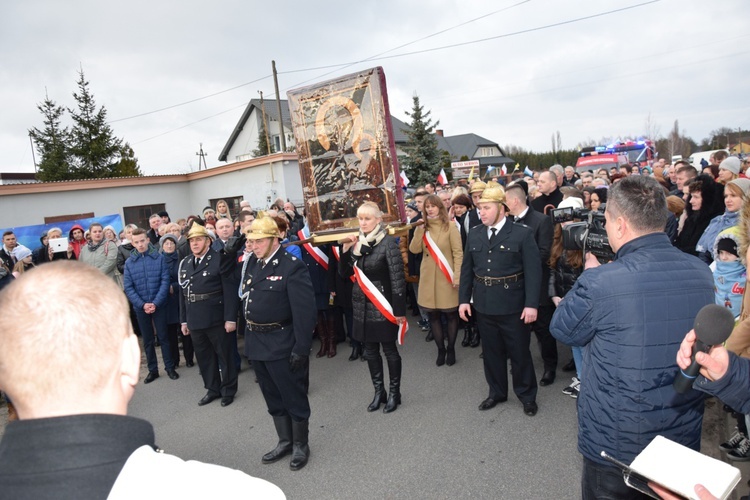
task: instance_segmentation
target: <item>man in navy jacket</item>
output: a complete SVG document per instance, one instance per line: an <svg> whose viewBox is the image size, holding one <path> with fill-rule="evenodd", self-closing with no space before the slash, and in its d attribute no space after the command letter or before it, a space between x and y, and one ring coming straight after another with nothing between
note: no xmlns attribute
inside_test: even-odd
<svg viewBox="0 0 750 500"><path fill-rule="evenodd" d="M631 176L617 183L610 189L605 215L609 242L616 255L613 262L600 266L595 257L587 255L584 272L559 305L553 317L550 330L557 339L569 345L583 346L583 365L581 369L581 391L578 399L579 429L578 447L584 458L582 485L583 499L607 497L628 498L632 491L624 483L621 473L599 455L603 450L624 463L629 463L659 434L696 450L700 447L703 406L703 397L696 391L677 395L672 386L677 367L675 355L685 332L692 327L697 312L704 306L713 302L713 286L711 270L698 259L674 248L664 232L667 215L666 199L663 188L651 177Z"/></svg>
<svg viewBox="0 0 750 500"><path fill-rule="evenodd" d="M167 304L170 281L170 270L162 255L149 241L148 235L144 229L138 228L132 231L132 243L134 247L131 256L125 263L123 281L124 290L134 309L143 339L144 349L146 354L149 373L143 382L147 384L159 377L157 360L154 343L154 325L160 342L165 369L170 379L175 380L180 378L174 368L174 362L170 353L170 346L167 330Z"/></svg>

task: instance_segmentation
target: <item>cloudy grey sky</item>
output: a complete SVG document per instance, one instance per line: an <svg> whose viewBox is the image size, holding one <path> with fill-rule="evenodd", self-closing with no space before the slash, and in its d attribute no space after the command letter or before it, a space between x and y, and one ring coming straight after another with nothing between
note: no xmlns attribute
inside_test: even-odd
<svg viewBox="0 0 750 500"><path fill-rule="evenodd" d="M106 105L115 134L130 142L145 174L179 173L197 169L199 143L203 143L209 167L219 165L219 154L248 101L260 92L272 98L271 60L275 58L283 97L288 89L379 65L386 71L391 113L404 120L415 91L448 135L473 132L504 145L513 144L536 151L550 150L552 134L559 130L565 149L588 139L644 134L648 114L666 135L676 119L688 135L699 141L720 126L750 128L750 101L747 96L750 56L746 0L429 0L331 0L327 2L218 0L100 2L77 0L5 1L0 9L0 172L34 172L27 129L43 124L36 106L46 93L57 102L72 107L78 67L82 65L98 105ZM141 117L114 121L220 92L216 96ZM584 20L575 20L619 9L625 10ZM334 64L336 68L299 71ZM379 54L393 57L364 60Z"/></svg>

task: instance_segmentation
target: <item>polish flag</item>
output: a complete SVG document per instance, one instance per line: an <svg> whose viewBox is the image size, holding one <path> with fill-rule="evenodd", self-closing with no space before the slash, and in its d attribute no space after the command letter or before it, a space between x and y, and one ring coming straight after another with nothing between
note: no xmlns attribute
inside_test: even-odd
<svg viewBox="0 0 750 500"><path fill-rule="evenodd" d="M445 185L449 183L447 177L443 168L441 168L441 170L437 178L437 183L441 185Z"/></svg>
<svg viewBox="0 0 750 500"><path fill-rule="evenodd" d="M401 170L400 175L402 182L402 186L406 187L407 186L408 186L410 182L409 180L403 171L402 172Z"/></svg>

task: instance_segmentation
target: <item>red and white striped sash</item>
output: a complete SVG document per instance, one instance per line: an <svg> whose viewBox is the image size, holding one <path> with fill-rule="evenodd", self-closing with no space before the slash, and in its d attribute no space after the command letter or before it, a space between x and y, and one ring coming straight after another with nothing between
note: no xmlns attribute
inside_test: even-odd
<svg viewBox="0 0 750 500"><path fill-rule="evenodd" d="M392 306L383 295L359 267L355 263L353 267L354 273L357 282L365 295L389 322L398 325L398 341L399 345L403 345L403 341L409 325L406 321L399 325L398 321L394 315Z"/></svg>
<svg viewBox="0 0 750 500"><path fill-rule="evenodd" d="M454 274L447 259L432 238L429 231L425 231L423 237L423 244L426 246L441 272L451 284L454 284Z"/></svg>
<svg viewBox="0 0 750 500"><path fill-rule="evenodd" d="M338 246L337 245L333 245L331 246L332 252L337 262L341 261L340 251ZM352 275L348 278L353 282L357 281L354 275Z"/></svg>
<svg viewBox="0 0 750 500"><path fill-rule="evenodd" d="M326 270L328 270L329 260L327 255L320 248L316 247L309 243L303 243L302 245L308 253L312 256L314 260ZM309 231L307 226L305 226L299 230L297 234L300 240L304 240L310 237Z"/></svg>

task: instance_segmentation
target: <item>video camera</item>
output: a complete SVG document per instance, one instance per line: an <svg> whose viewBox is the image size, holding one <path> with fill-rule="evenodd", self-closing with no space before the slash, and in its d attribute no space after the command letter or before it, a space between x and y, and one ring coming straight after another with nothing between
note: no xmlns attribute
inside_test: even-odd
<svg viewBox="0 0 750 500"><path fill-rule="evenodd" d="M568 208L554 209L550 213L553 223L572 222L562 228L563 246L565 250L580 250L584 252L590 252L597 257L600 262L608 262L614 259L615 254L610 246L605 227L604 204L598 211Z"/></svg>

